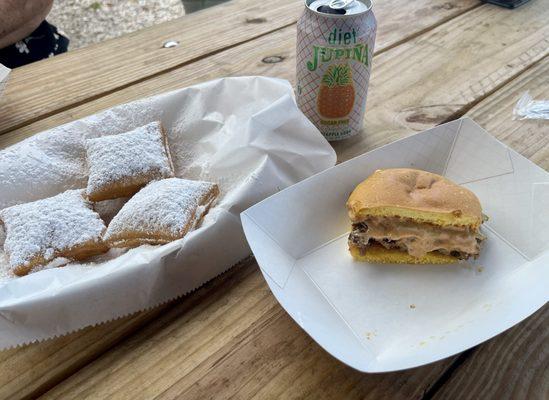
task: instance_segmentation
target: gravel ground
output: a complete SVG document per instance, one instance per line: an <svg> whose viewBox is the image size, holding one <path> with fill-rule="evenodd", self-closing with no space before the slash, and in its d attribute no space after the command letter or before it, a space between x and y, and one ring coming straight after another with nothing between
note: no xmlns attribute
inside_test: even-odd
<svg viewBox="0 0 549 400"><path fill-rule="evenodd" d="M74 49L115 37L184 15L185 11L181 0L55 0L53 8L47 20L66 33L70 39L70 49Z"/></svg>

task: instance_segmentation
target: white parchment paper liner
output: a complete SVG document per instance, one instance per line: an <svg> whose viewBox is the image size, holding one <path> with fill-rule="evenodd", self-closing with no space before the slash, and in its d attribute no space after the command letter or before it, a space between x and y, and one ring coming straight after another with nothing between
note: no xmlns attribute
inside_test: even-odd
<svg viewBox="0 0 549 400"><path fill-rule="evenodd" d="M220 201L206 216L200 228L192 232L182 239L163 246L142 246L107 261L85 265L75 264L60 268L46 270L0 283L0 349L52 337L152 307L195 289L250 254L239 219L240 212L271 194L335 164L336 154L315 127L301 114L294 102L291 85L286 81L261 77L241 77L220 79L116 107L106 111L41 133L0 152L0 208L53 195L67 189L85 187L87 176L83 146L83 139L124 132L155 120L161 120L166 128L177 175L185 178L209 180L219 184L221 191Z"/></svg>

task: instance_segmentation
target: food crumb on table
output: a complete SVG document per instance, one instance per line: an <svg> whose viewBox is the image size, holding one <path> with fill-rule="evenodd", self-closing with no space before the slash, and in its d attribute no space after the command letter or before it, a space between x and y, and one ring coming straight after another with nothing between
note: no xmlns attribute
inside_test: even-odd
<svg viewBox="0 0 549 400"><path fill-rule="evenodd" d="M366 339L369 340L373 339L376 335L377 337L377 332L375 331L371 332L365 332Z"/></svg>

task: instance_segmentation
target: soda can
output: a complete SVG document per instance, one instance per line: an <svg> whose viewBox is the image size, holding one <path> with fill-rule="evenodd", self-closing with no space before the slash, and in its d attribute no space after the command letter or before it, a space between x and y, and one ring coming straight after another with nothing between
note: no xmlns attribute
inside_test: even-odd
<svg viewBox="0 0 549 400"><path fill-rule="evenodd" d="M297 34L296 97L299 108L315 125L329 141L341 140L356 135L362 129L377 26L370 0L306 0L304 11L297 24Z"/></svg>

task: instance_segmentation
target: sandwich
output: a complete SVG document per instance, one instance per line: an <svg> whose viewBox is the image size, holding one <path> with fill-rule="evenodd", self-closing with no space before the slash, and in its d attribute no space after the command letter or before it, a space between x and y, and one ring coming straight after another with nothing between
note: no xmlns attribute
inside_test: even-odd
<svg viewBox="0 0 549 400"><path fill-rule="evenodd" d="M347 207L352 226L348 241L350 253L356 260L377 263L444 264L479 256L481 245L485 238L479 230L484 218L479 200L471 191L452 182L442 176L421 170L400 168L394 169L378 170L355 188L348 199Z"/></svg>

